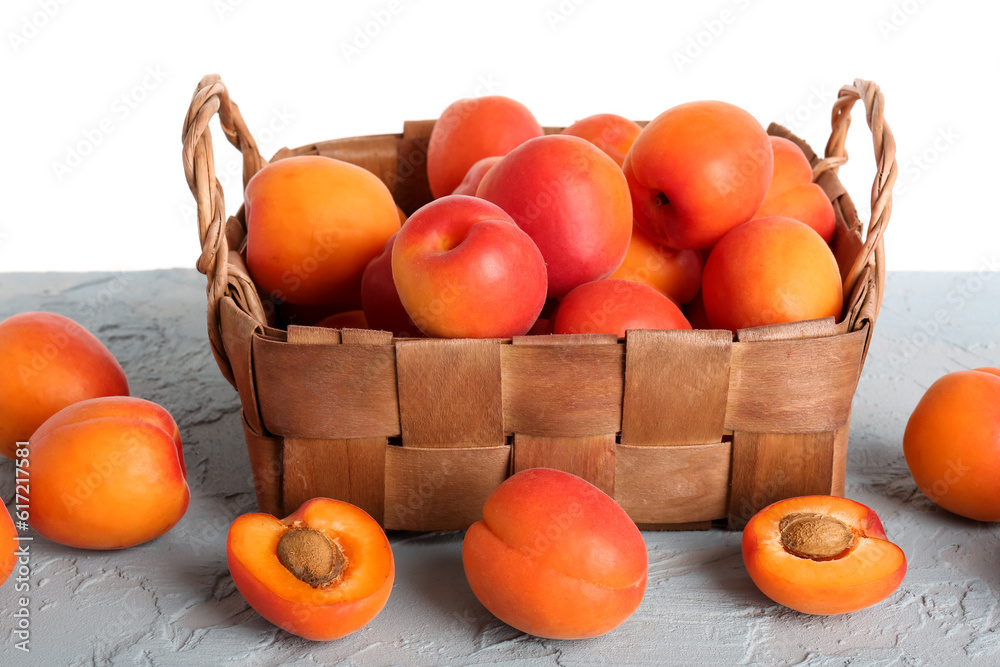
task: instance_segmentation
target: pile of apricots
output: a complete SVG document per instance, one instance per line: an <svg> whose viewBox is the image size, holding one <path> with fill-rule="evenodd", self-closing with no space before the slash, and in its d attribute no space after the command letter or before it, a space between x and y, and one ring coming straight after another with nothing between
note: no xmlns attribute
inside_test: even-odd
<svg viewBox="0 0 1000 667"><path fill-rule="evenodd" d="M246 187L247 264L260 289L274 297L289 321L330 327L377 328L401 337L489 337L590 332L623 335L629 329L738 328L840 315L843 289L832 252L835 215L800 148L786 140L768 136L748 112L723 102L694 102L671 108L643 127L613 113L591 116L548 136L526 107L508 98L493 96L456 101L439 118L428 143L427 176L434 199L406 218L381 180L362 168L322 156L289 158L269 164ZM33 311L0 322L0 449L31 482L18 483L17 518L51 541L83 549L122 549L152 540L169 531L184 514L190 497L179 428L165 408L131 395L123 369L99 339L65 316ZM643 600L649 574L647 548L635 523L611 497L576 475L539 467L519 472L500 484L483 505L482 519L467 529L462 548L463 570L473 593L494 616L528 634L555 639L580 639L608 633L632 616ZM230 526L226 548L232 580L250 605L269 621L293 634L315 640L333 640L365 627L387 604L396 577L392 548L381 526L363 510L339 500L313 498L283 520L262 512L241 515ZM845 497L809 496L778 501L755 514L742 533L742 554L750 579L773 601L804 613L826 615L857 611L891 596L906 575L906 559L872 510ZM919 489L946 510L977 520L1000 521L1000 368L985 368L948 374L931 386L909 419L902 449ZM17 532L8 512L0 513L0 583L14 570Z"/></svg>
<svg viewBox="0 0 1000 667"><path fill-rule="evenodd" d="M628 329L741 328L842 315L843 291L838 265L829 246L835 231L835 213L801 149L789 140L770 136L746 110L718 101L691 102L668 109L644 127L621 116L603 113L584 118L557 134L547 134L526 106L500 95L459 100L446 108L431 130L425 168L433 200L406 218L381 180L362 168L323 156L290 157L267 165L251 179L246 190L246 262L257 285L277 301L288 323L387 330L398 337L505 338L530 334L605 333L623 336Z"/></svg>

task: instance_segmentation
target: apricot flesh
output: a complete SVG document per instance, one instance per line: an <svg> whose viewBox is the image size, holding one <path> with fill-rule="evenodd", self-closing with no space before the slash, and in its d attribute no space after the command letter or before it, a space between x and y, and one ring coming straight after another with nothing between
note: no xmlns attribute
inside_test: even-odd
<svg viewBox="0 0 1000 667"><path fill-rule="evenodd" d="M227 541L227 558L231 574L238 589L250 605L267 620L289 632L311 640L329 640L342 637L363 627L382 610L391 592L395 572L391 547L381 527L363 510L347 503L326 498L316 498L306 502L293 514L282 520L265 513L250 513L238 517L231 525ZM334 545L332 566L313 582L305 581L280 561L279 551L288 551L280 546L288 534L309 530L317 532Z"/></svg>

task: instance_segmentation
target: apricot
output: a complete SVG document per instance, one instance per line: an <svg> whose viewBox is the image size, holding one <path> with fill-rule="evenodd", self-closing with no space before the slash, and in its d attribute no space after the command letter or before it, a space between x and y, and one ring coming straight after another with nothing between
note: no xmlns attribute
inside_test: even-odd
<svg viewBox="0 0 1000 667"><path fill-rule="evenodd" d="M397 236L391 251L392 276L401 302L409 316L421 331L429 336L453 338L501 338L524 335L536 320L544 304L547 281L545 262L534 242L501 208L482 199L461 195L451 195L433 201L414 212Z"/></svg>
<svg viewBox="0 0 1000 667"><path fill-rule="evenodd" d="M19 543L16 538L17 534L15 527L10 515L4 507L0 514L0 586L6 581L14 570L17 563L17 554Z"/></svg>
<svg viewBox="0 0 1000 667"><path fill-rule="evenodd" d="M575 122L562 130L562 134L580 137L592 143L608 155L621 167L624 161L625 156L643 128L636 123L617 114L602 113L589 116Z"/></svg>
<svg viewBox="0 0 1000 667"><path fill-rule="evenodd" d="M336 329L348 328L363 329L369 329L363 310L352 310L333 314L323 318L314 325L320 327Z"/></svg>
<svg viewBox="0 0 1000 667"><path fill-rule="evenodd" d="M386 243L381 253L369 263L363 274L361 288L361 297L365 320L371 329L391 332L395 337L422 337L423 335L407 313L400 300L392 274L392 251L397 235L393 235Z"/></svg>
<svg viewBox="0 0 1000 667"><path fill-rule="evenodd" d="M832 240L836 224L836 218L832 204L821 187L813 182L812 169L804 153L794 142L784 138L770 136L774 157L774 163L772 180L763 202L752 218L758 218L776 216L788 217L802 221L814 229L828 244Z"/></svg>
<svg viewBox="0 0 1000 667"><path fill-rule="evenodd" d="M400 228L399 211L387 187L371 172L349 163L322 156L298 156L273 162L262 169L248 183L245 193L248 268L257 285L278 299L295 304L314 305L345 301L358 297L363 269L380 251L388 238Z"/></svg>
<svg viewBox="0 0 1000 667"><path fill-rule="evenodd" d="M910 416L903 437L903 449L906 461L916 484L925 495L942 508L964 517L980 521L1000 521L1000 368L980 368L949 373L941 377L928 388Z"/></svg>
<svg viewBox="0 0 1000 667"><path fill-rule="evenodd" d="M544 135L544 131L530 111L521 103L504 96L493 95L458 100L447 107L435 124L430 137L427 154L427 174L432 195L436 198L452 194L475 163L486 157L503 156L527 140Z"/></svg>
<svg viewBox="0 0 1000 667"><path fill-rule="evenodd" d="M282 520L265 513L243 514L230 527L227 542L227 561L236 587L251 606L267 620L290 633L312 640L330 640L340 638L365 626L382 610L390 594L394 579L394 562L390 544L379 524L361 509L345 502L324 498L315 498L306 502L294 513Z"/></svg>
<svg viewBox="0 0 1000 667"><path fill-rule="evenodd" d="M646 546L637 527L617 503L590 483L570 473L543 468L520 471L503 482L488 498L483 509L483 519L470 526L463 541L462 558L470 588L483 605L500 620L530 635L556 639L578 639L603 635L621 624L639 607L646 589L648 562Z"/></svg>
<svg viewBox="0 0 1000 667"><path fill-rule="evenodd" d="M655 242L639 229L633 225L632 235L627 253L623 262L609 278L629 280L649 285L672 300L679 305L689 302L699 292L704 262L701 253L696 250L677 250Z"/></svg>
<svg viewBox="0 0 1000 667"><path fill-rule="evenodd" d="M31 527L48 539L69 546L90 549L121 549L149 541L165 533L181 519L187 508L190 496L179 430L171 415L161 406L143 399L131 397L106 397L82 401L61 410L43 424L32 437L29 447L31 481L28 501Z"/></svg>
<svg viewBox="0 0 1000 667"><path fill-rule="evenodd" d="M773 153L768 136L759 123L746 111L731 104L715 101L699 101L679 105L665 111L648 124L636 139L622 166L630 189L636 225L654 240L677 249L700 249L710 247L732 228L749 220L761 205L771 180L773 168Z"/></svg>
<svg viewBox="0 0 1000 667"><path fill-rule="evenodd" d="M632 211L627 184L620 168L604 153L592 144L580 138L566 135L551 135L527 141L512 151L492 168L481 181L477 196L494 203L507 212L537 245L546 263L548 274L548 297L561 297L578 285L610 276L621 264L627 252L632 228Z"/></svg>
<svg viewBox="0 0 1000 667"><path fill-rule="evenodd" d="M892 594L904 579L907 559L901 549L887 540L883 526L875 512L860 503L844 498L829 496L806 496L779 501L761 510L748 523L743 531L742 548L744 563L753 581L764 594L779 604L804 613L820 615L831 615L856 611L877 603Z"/></svg>
<svg viewBox="0 0 1000 667"><path fill-rule="evenodd" d="M647 285L626 280L604 279L581 285L569 292L562 300L555 314L552 332L556 334L591 333L608 333L623 337L628 329L690 329L691 326L678 306L667 297Z"/></svg>
<svg viewBox="0 0 1000 667"><path fill-rule="evenodd" d="M763 325L840 316L843 304L843 290L838 265L829 247L815 231L800 221L781 217L755 219L728 232L715 246L705 265L702 280L702 294L706 313L712 328L733 330Z"/></svg>
<svg viewBox="0 0 1000 667"><path fill-rule="evenodd" d="M479 184L485 175L501 158L501 156L490 156L482 159L473 164L461 182L451 194L459 194L471 196L475 196L477 192Z"/></svg>
<svg viewBox="0 0 1000 667"><path fill-rule="evenodd" d="M128 382L123 369L108 349L92 334L72 319L52 313L30 312L12 316L0 323L0 418L0 454L13 459L17 441L27 441L44 421L63 408L79 401L97 397L129 394Z"/></svg>

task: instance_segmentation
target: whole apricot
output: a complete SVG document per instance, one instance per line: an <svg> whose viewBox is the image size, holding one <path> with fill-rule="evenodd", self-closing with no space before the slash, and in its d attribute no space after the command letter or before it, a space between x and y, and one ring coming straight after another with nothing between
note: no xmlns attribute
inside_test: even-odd
<svg viewBox="0 0 1000 667"><path fill-rule="evenodd" d="M17 554L18 548L17 533L13 522L10 515L5 507L0 512L0 585L2 585L9 577L17 564Z"/></svg>
<svg viewBox="0 0 1000 667"><path fill-rule="evenodd" d="M544 131L528 108L515 100L501 95L489 95L455 101L446 108L434 125L429 141L427 155L427 175L432 195L436 198L452 194L475 163L484 158L505 155L525 141L543 135Z"/></svg>
<svg viewBox="0 0 1000 667"><path fill-rule="evenodd" d="M92 334L70 318L52 313L29 312L12 316L0 323L0 418L0 454L13 459L17 441L27 441L39 426L58 411L78 401L103 396L127 396L129 392L128 382L123 369L108 349Z"/></svg>
<svg viewBox="0 0 1000 667"><path fill-rule="evenodd" d="M772 177L773 153L767 133L748 112L734 105L717 101L696 101L676 106L662 113L647 125L636 139L625 159L623 169L630 189L636 224L654 240L677 249L700 249L710 247L728 231L750 219L763 201Z"/></svg>
<svg viewBox="0 0 1000 667"><path fill-rule="evenodd" d="M733 330L770 324L840 316L843 304L843 289L838 265L831 250L819 235L807 225L791 218L773 217L753 220L731 230L714 246L705 265L702 280L702 294L706 313L712 328Z"/></svg>
<svg viewBox="0 0 1000 667"><path fill-rule="evenodd" d="M580 137L592 143L608 155L621 167L624 161L625 156L642 130L641 126L634 122L617 114L601 113L589 116L575 122L561 131L562 134Z"/></svg>
<svg viewBox="0 0 1000 667"><path fill-rule="evenodd" d="M632 228L632 207L627 184L620 168L604 153L590 142L569 135L549 135L527 141L515 149L490 169L481 182L477 196L495 204L509 214L537 245L545 261L548 274L548 297L560 297L580 284L607 277L620 266L627 252Z"/></svg>
<svg viewBox="0 0 1000 667"><path fill-rule="evenodd" d="M29 522L38 533L53 541L70 546L89 549L120 549L147 542L165 533L181 519L187 508L190 496L179 431L171 415L158 404L134 397L106 397L82 401L65 408L46 421L34 434L27 449L32 479L26 501L30 508Z"/></svg>
<svg viewBox="0 0 1000 667"><path fill-rule="evenodd" d="M946 374L929 387L910 416L903 437L903 449L907 464L918 487L931 500L948 511L977 521L1000 521L1000 368L980 368Z"/></svg>
<svg viewBox="0 0 1000 667"><path fill-rule="evenodd" d="M500 620L530 635L556 639L581 639L607 633L625 621L640 605L646 588L648 568L647 548L638 529L622 508L594 485L570 473L544 468L522 470L506 480L488 497L483 510L483 520L470 525L463 542L463 566L472 591L484 606Z"/></svg>
<svg viewBox="0 0 1000 667"><path fill-rule="evenodd" d="M388 189L377 176L356 165L322 156L298 156L272 162L255 175L246 186L245 199L248 268L257 285L282 301L302 305L316 305L358 299L362 274L369 261L379 254L387 239L400 229L399 211Z"/></svg>
<svg viewBox="0 0 1000 667"><path fill-rule="evenodd" d="M699 250L677 250L656 242L634 225L627 253L623 262L609 278L629 280L649 285L679 305L690 302L700 289L704 261Z"/></svg>
<svg viewBox="0 0 1000 667"><path fill-rule="evenodd" d="M561 301L554 317L552 332L556 334L607 333L623 337L628 329L690 329L691 326L678 306L667 297L647 285L626 280L605 279L583 284L570 291Z"/></svg>
<svg viewBox="0 0 1000 667"><path fill-rule="evenodd" d="M345 502L324 498L316 498L305 502L295 513L282 520L265 513L243 514L230 527L227 542L227 561L236 587L254 609L270 622L293 634L312 640L337 639L362 628L382 610L391 592L394 579L394 562L390 544L378 523L362 510Z"/></svg>

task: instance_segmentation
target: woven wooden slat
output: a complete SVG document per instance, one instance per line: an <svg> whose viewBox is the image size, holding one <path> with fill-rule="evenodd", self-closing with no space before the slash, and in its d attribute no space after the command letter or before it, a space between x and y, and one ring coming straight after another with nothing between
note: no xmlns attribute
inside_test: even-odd
<svg viewBox="0 0 1000 667"><path fill-rule="evenodd" d="M514 338L512 345L502 347L503 398L504 422L506 431L539 436L572 437L603 434L620 431L624 372L624 352L615 335L566 335L562 336L530 336Z"/></svg>
<svg viewBox="0 0 1000 667"><path fill-rule="evenodd" d="M861 331L838 336L783 341L737 342L733 344L729 396L726 415L726 427L736 431L798 433L837 429L847 422L858 376L867 332Z"/></svg>
<svg viewBox="0 0 1000 667"><path fill-rule="evenodd" d="M467 339L436 341L429 339L398 341L396 348L400 423L404 446L425 447L497 446L505 443L501 383L501 346L499 341Z"/></svg>
<svg viewBox="0 0 1000 667"><path fill-rule="evenodd" d="M282 481L282 499L283 515L291 514L305 501L315 497L326 497L340 499L358 506L381 523L384 512L384 476L385 454L388 444L385 438L326 439L283 438L284 475Z"/></svg>
<svg viewBox="0 0 1000 667"><path fill-rule="evenodd" d="M265 433L259 410L252 358L252 341L262 330L261 324L239 308L233 299L224 299L220 305L220 316L224 334L221 341L227 357L227 368L231 368L231 374L241 400L244 419L255 433Z"/></svg>
<svg viewBox="0 0 1000 667"><path fill-rule="evenodd" d="M346 438L392 436L400 434L396 390L394 348L390 345L317 345L280 342L257 336L253 340L255 370L262 420L268 432L284 436L312 438Z"/></svg>
<svg viewBox="0 0 1000 667"><path fill-rule="evenodd" d="M659 331L635 330L627 332L624 397L621 442L628 445L696 444L719 441L723 434L729 385L732 334L727 331Z"/></svg>
<svg viewBox="0 0 1000 667"><path fill-rule="evenodd" d="M830 494L833 489L834 432L806 433L759 433L738 431L733 435L732 468L728 520L729 528L741 529L754 514L775 501L799 495Z"/></svg>
<svg viewBox="0 0 1000 667"><path fill-rule="evenodd" d="M612 432L607 434L575 437L550 437L514 434L514 472L531 468L542 467L554 468L580 476L593 484L612 497L615 496L616 434Z"/></svg>
<svg viewBox="0 0 1000 667"><path fill-rule="evenodd" d="M647 524L655 523L662 524L697 522L706 522L727 516L730 473L731 442L721 442L707 445L639 446L619 445L616 452L616 481L615 498L635 522Z"/></svg>
<svg viewBox="0 0 1000 667"><path fill-rule="evenodd" d="M254 484L258 510L278 516L285 516L282 500L282 485L283 471L282 442L280 438L265 436L254 431L246 421L245 415L241 415L243 428Z"/></svg>
<svg viewBox="0 0 1000 667"><path fill-rule="evenodd" d="M482 517L482 509L488 496L509 475L511 454L509 446L443 449L439 448L418 448L391 446L386 449L385 470L385 504L384 525L386 529L416 530L420 531L464 529Z"/></svg>

